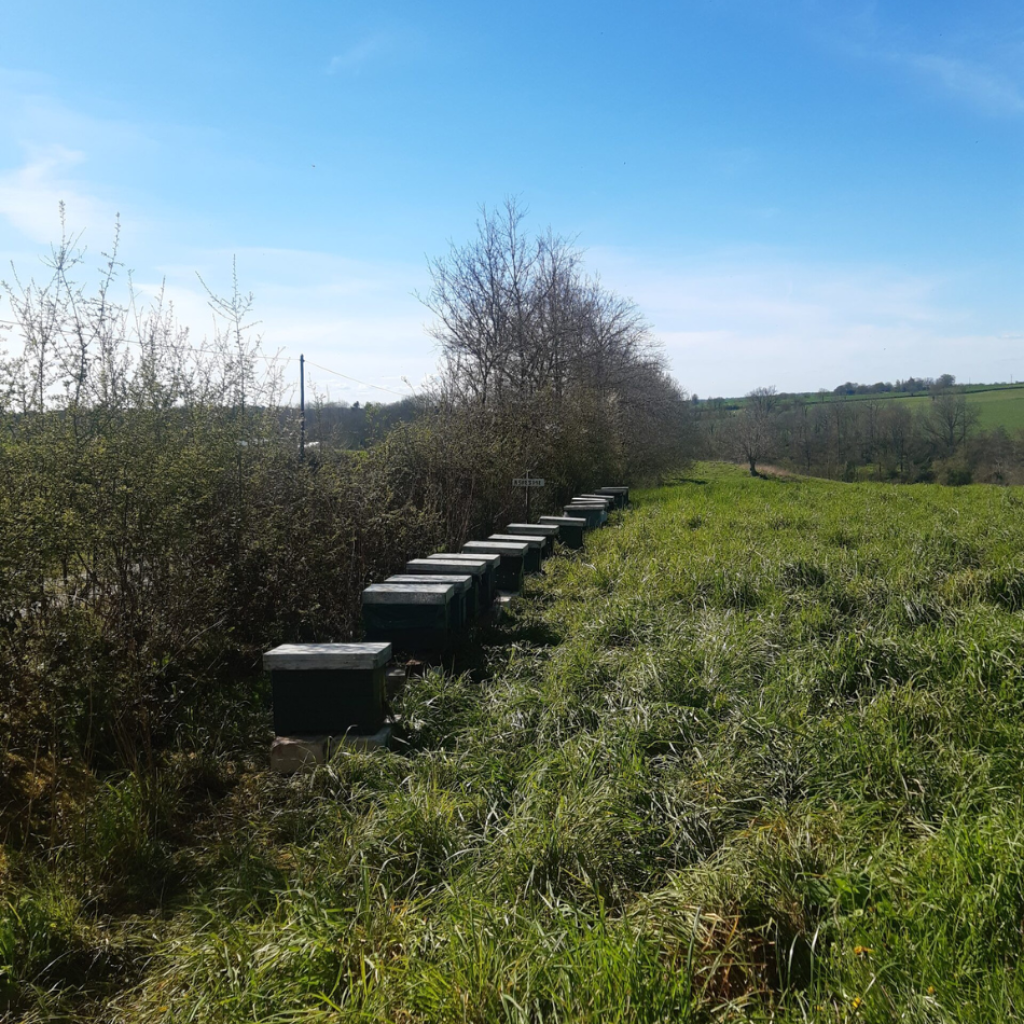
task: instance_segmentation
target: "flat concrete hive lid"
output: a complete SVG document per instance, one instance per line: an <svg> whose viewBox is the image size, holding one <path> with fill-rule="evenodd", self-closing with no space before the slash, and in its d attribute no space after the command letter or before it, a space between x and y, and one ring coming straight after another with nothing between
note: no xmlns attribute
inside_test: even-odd
<svg viewBox="0 0 1024 1024"><path fill-rule="evenodd" d="M460 575L413 574L400 574L390 577L384 581L387 585L396 584L421 584L426 579L433 583L455 585L457 593L463 593L469 590L473 583L473 576L464 574Z"/></svg>
<svg viewBox="0 0 1024 1024"><path fill-rule="evenodd" d="M262 658L265 670L301 670L334 669L367 670L386 664L392 658L392 645L388 643L329 643L285 644L266 652Z"/></svg>
<svg viewBox="0 0 1024 1024"><path fill-rule="evenodd" d="M450 572L456 574L465 573L474 576L482 576L487 570L490 563L483 560L466 556L465 560L460 560L453 556L446 558L415 559L406 563L406 573L416 573L420 575L444 575Z"/></svg>
<svg viewBox="0 0 1024 1024"><path fill-rule="evenodd" d="M599 493L619 494L624 493L628 493L629 489L629 486L603 486L597 489Z"/></svg>
<svg viewBox="0 0 1024 1024"><path fill-rule="evenodd" d="M458 553L438 553L430 555L428 559L435 560L452 560L483 563L486 567L497 568L500 564L500 555L484 552L476 552L472 554L464 552Z"/></svg>
<svg viewBox="0 0 1024 1024"><path fill-rule="evenodd" d="M551 523L556 525L579 526L586 526L586 519L578 517L562 516L545 516L540 519L545 523Z"/></svg>
<svg viewBox="0 0 1024 1024"><path fill-rule="evenodd" d="M469 542L462 548L466 552L482 551L492 553L515 555L522 555L528 552L531 546L527 543L494 541L486 540Z"/></svg>
<svg viewBox="0 0 1024 1024"><path fill-rule="evenodd" d="M511 542L515 543L522 542L534 549L543 547L544 541L543 537L534 537L527 535L499 534L495 534L487 539L502 542Z"/></svg>
<svg viewBox="0 0 1024 1024"><path fill-rule="evenodd" d="M557 534L557 525L539 523L535 524L510 523L506 528L509 533L516 534L532 534L542 536L553 536Z"/></svg>
<svg viewBox="0 0 1024 1024"><path fill-rule="evenodd" d="M370 585L362 593L362 604L447 604L456 592L456 588L454 584L432 583L395 584L386 583Z"/></svg>

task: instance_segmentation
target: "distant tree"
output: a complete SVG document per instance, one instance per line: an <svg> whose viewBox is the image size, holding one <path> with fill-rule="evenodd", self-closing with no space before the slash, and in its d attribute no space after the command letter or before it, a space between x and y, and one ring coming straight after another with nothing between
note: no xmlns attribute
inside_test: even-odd
<svg viewBox="0 0 1024 1024"><path fill-rule="evenodd" d="M881 414L885 403L874 399L870 399L863 402L860 409L861 429L860 433L861 443L861 461L866 465L876 461L878 475L881 476L882 470L880 459L883 448L883 438L881 424Z"/></svg>
<svg viewBox="0 0 1024 1024"><path fill-rule="evenodd" d="M827 474L830 478L842 476L855 450L858 434L859 417L858 412L859 403L829 402L824 407L828 435L827 462Z"/></svg>
<svg viewBox="0 0 1024 1024"><path fill-rule="evenodd" d="M933 399L922 418L922 429L937 456L944 458L954 455L967 438L969 432L976 423L978 416L976 408L968 404L966 393L947 390L933 395Z"/></svg>
<svg viewBox="0 0 1024 1024"><path fill-rule="evenodd" d="M748 393L746 403L736 416L731 426L729 441L735 456L747 462L751 476L758 476L757 465L773 455L777 447L779 438L779 426L778 422L779 400L775 386L757 388Z"/></svg>
<svg viewBox="0 0 1024 1024"><path fill-rule="evenodd" d="M810 473L821 455L820 405L801 403L795 403L790 413L788 430L790 455L805 473Z"/></svg>

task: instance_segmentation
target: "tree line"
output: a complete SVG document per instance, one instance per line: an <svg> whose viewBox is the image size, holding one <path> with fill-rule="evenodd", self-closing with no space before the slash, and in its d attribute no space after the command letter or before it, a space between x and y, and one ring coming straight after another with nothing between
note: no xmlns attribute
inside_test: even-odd
<svg viewBox="0 0 1024 1024"><path fill-rule="evenodd" d="M1014 435L1002 427L987 431L979 429L977 409L950 375L929 384L926 400L913 409L902 401L863 399L820 402L806 396L780 395L773 386L754 389L736 411L706 403L698 414L706 444L713 453L745 463L753 474L768 462L806 474L846 480L869 479L899 482L937 482L954 485L978 482L1001 484L1024 484L1024 431Z"/></svg>

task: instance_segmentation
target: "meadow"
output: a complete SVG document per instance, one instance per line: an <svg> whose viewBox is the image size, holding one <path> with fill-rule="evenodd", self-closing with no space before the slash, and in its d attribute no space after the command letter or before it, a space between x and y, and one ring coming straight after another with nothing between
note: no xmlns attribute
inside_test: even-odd
<svg viewBox="0 0 1024 1024"><path fill-rule="evenodd" d="M965 385L962 389L967 398L968 405L977 416L976 424L979 428L988 431L1001 427L1011 434L1024 429L1024 385L993 384L989 385ZM818 404L836 401L849 402L875 402L887 407L891 404L904 407L918 414L925 412L932 398L927 394L906 395L897 393L880 393L843 396L812 394L802 396L807 403ZM729 400L741 404L743 400Z"/></svg>
<svg viewBox="0 0 1024 1024"><path fill-rule="evenodd" d="M990 1022L1024 1017L1024 495L1017 488L912 486L753 478L740 467L700 464L671 486L634 493L634 507L591 536L586 551L552 559L508 617L479 635L452 665L411 681L395 703L403 725L394 751L343 755L315 771L285 779L265 771L269 719L261 691L238 707L231 728L196 722L155 772L111 775L99 792L55 804L52 843L41 820L33 842L7 843L0 867L0 989L14 1019L137 1021L675 1022L712 1020Z"/></svg>

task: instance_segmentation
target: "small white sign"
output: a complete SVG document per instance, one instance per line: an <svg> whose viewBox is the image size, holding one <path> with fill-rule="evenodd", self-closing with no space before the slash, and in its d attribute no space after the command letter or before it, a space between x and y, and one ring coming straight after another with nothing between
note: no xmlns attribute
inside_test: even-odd
<svg viewBox="0 0 1024 1024"><path fill-rule="evenodd" d="M520 487L545 487L545 480L541 478L526 477L528 478L513 478L513 486Z"/></svg>

